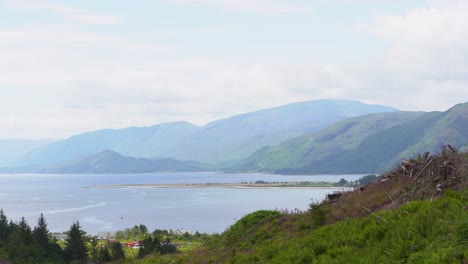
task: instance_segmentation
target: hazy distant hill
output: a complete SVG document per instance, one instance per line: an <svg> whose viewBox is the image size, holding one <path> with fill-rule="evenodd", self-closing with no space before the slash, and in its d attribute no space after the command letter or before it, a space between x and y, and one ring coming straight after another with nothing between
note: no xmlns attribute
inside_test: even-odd
<svg viewBox="0 0 468 264"><path fill-rule="evenodd" d="M290 174L313 173L357 173L380 172L391 167L402 157L410 157L425 150L436 150L442 143L449 144L460 148L468 143L468 102L454 107L445 112L416 113L406 112L375 114L346 120L333 125L315 134L296 138L282 143L278 146L264 148L251 155L241 165L236 167L233 171L266 171Z"/></svg>
<svg viewBox="0 0 468 264"><path fill-rule="evenodd" d="M171 158L155 159L136 158L124 156L116 152L108 150L103 151L83 158L64 162L38 171L36 172L59 173L140 173L163 172L203 171L203 165L192 162L179 161Z"/></svg>
<svg viewBox="0 0 468 264"><path fill-rule="evenodd" d="M385 106L371 105L349 100L319 100L314 101L295 103L273 108L240 115L212 122L204 126L200 127L184 122L171 123L142 128L131 128L116 130L103 130L81 134L43 147L29 153L18 160L17 165L51 164L81 157L107 149L113 150L127 156L151 158L160 157L169 157L181 160L190 160L202 162L213 163L245 158L262 147L277 144L300 135L309 134L338 121L351 117L372 113L398 111L397 109Z"/></svg>
<svg viewBox="0 0 468 264"><path fill-rule="evenodd" d="M53 142L53 140L36 140L14 139L0 139L0 167L9 166L22 156L36 148L49 144Z"/></svg>
<svg viewBox="0 0 468 264"><path fill-rule="evenodd" d="M397 109L385 106L371 105L349 100L318 100L312 101L295 103L255 112L239 115L209 123L200 130L181 141L179 145L175 146L168 156L183 160L193 160L213 163L241 159L246 157L262 147L277 144L300 135L309 134L336 122L351 117L372 113L398 111Z"/></svg>
<svg viewBox="0 0 468 264"><path fill-rule="evenodd" d="M176 122L146 127L134 127L122 129L108 129L85 133L73 136L67 139L56 142L34 150L21 157L15 164L21 166L34 165L49 165L86 156L92 154L108 149L131 156L146 157L155 157L162 156L174 144L179 140L191 133L196 131L200 128L187 122Z"/></svg>

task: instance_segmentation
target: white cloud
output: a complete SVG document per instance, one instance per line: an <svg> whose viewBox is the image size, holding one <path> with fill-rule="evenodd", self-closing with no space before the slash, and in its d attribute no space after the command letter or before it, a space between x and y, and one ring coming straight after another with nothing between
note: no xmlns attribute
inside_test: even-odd
<svg viewBox="0 0 468 264"><path fill-rule="evenodd" d="M364 87L380 86L387 90L399 95L397 102L402 106L409 109L423 109L427 110L436 108L440 110L445 109L468 97L468 46L468 1L436 1L432 7L414 9L399 15L379 15L372 24L358 26L359 31L372 33L386 42L388 50L384 57L373 63L371 67L365 67L357 70ZM375 78L363 76L367 74L376 76Z"/></svg>
<svg viewBox="0 0 468 264"><path fill-rule="evenodd" d="M468 98L468 15L468 3L454 1L449 4L438 4L430 8L415 9L400 15L380 15L370 24L360 26L360 34L370 34L383 40L388 47L388 52L374 60L330 65L319 65L313 62L287 64L270 59L268 63L256 60L201 57L178 54L181 48L163 43L146 42L125 35L92 33L75 24L0 27L0 90L0 137L64 137L80 132L111 127L143 126L172 121L185 120L201 124L223 117L297 101L327 98L349 98L371 103L379 103L411 110L443 110ZM300 11L302 6L283 1L182 1L178 4L198 4L233 10L246 10L265 13ZM95 15L92 11L78 10L69 6L37 4L29 7L63 14L66 19L81 19L72 17L80 14ZM98 14L93 23L114 23L112 16L108 18Z"/></svg>
<svg viewBox="0 0 468 264"><path fill-rule="evenodd" d="M170 46L136 42L114 36L86 32L76 27L68 25L43 25L18 28L0 29L0 58L0 87L2 91L0 102L0 120L10 120L0 124L0 138L13 134L17 137L37 137L42 138L65 137L78 132L111 127L140 126L172 121L185 120L201 124L226 116L305 99L300 95L290 95L287 84L297 75L297 86L305 86L311 72L295 73L287 67L245 63L232 63L217 59L198 58L160 59L158 55L178 52Z"/></svg>
<svg viewBox="0 0 468 264"><path fill-rule="evenodd" d="M294 3L294 1L270 0L168 0L178 4L198 6L205 6L224 9L228 10L239 11L251 11L266 14L291 13L289 12L309 12L313 10L311 4L298 3Z"/></svg>
<svg viewBox="0 0 468 264"><path fill-rule="evenodd" d="M71 6L56 4L51 4L46 2L38 1L33 1L17 0L15 1L8 1L9 6L11 6L15 8L40 10L52 12L63 16L69 20L77 22L84 24L118 24L122 23L122 19L116 16L107 14L103 14L84 9L76 8Z"/></svg>

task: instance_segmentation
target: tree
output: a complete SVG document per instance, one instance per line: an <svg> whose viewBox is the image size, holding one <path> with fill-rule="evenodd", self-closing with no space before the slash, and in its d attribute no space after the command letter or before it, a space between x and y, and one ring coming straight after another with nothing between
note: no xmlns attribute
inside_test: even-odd
<svg viewBox="0 0 468 264"><path fill-rule="evenodd" d="M45 255L49 252L50 248L49 239L49 232L48 230L46 221L43 214L41 213L40 217L39 217L37 225L34 229L32 235L33 235L33 239L37 246L46 254L43 255Z"/></svg>
<svg viewBox="0 0 468 264"><path fill-rule="evenodd" d="M147 255L153 253L154 247L153 241L151 235L150 237L149 235L145 237L143 241L143 246L139 248L138 257L138 258L142 258Z"/></svg>
<svg viewBox="0 0 468 264"><path fill-rule="evenodd" d="M81 228L77 220L75 224L75 221L70 228L68 232L68 237L66 241L65 251L65 255L68 262L77 261L81 261L85 262L87 258L87 250L85 238L85 232Z"/></svg>
<svg viewBox="0 0 468 264"><path fill-rule="evenodd" d="M107 246L103 246L105 247L101 247L99 251L99 260L101 263L105 263L111 261L111 257Z"/></svg>
<svg viewBox="0 0 468 264"><path fill-rule="evenodd" d="M345 179L343 178L339 180L338 185L339 186L344 186L348 184L348 181Z"/></svg>
<svg viewBox="0 0 468 264"><path fill-rule="evenodd" d="M7 243L9 235L10 235L10 230L7 218L3 211L3 209L0 209L0 246L4 245Z"/></svg>
<svg viewBox="0 0 468 264"><path fill-rule="evenodd" d="M377 177L376 175L367 175L357 180L358 184L362 186L365 186L374 181L378 178Z"/></svg>
<svg viewBox="0 0 468 264"><path fill-rule="evenodd" d="M141 234L145 235L148 234L148 229L145 225L141 224L140 224L138 228L140 230Z"/></svg>
<svg viewBox="0 0 468 264"><path fill-rule="evenodd" d="M38 255L36 250L33 245L31 229L27 223L23 216L20 221L16 224L10 221L10 226L11 234L8 239L8 254L9 258L15 262L22 263L30 263L37 262L36 258Z"/></svg>
<svg viewBox="0 0 468 264"><path fill-rule="evenodd" d="M125 254L123 250L122 245L118 242L110 242L110 249L112 260L117 260L125 258Z"/></svg>
<svg viewBox="0 0 468 264"><path fill-rule="evenodd" d="M32 234L31 229L26 221L24 217L23 216L18 224L18 230L17 230L20 237L21 242L22 242L25 244L31 244L32 240Z"/></svg>
<svg viewBox="0 0 468 264"><path fill-rule="evenodd" d="M97 241L97 237L93 237L91 246L91 250L90 254L91 258L91 263L96 264L100 262L99 253L100 253L99 246Z"/></svg>

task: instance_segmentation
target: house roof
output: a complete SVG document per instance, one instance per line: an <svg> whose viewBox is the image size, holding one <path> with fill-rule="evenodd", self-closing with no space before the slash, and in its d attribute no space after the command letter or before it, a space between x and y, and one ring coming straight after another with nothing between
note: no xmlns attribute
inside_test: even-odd
<svg viewBox="0 0 468 264"><path fill-rule="evenodd" d="M105 232L100 232L98 233L98 237L107 237L116 236L116 232L114 231L109 231Z"/></svg>

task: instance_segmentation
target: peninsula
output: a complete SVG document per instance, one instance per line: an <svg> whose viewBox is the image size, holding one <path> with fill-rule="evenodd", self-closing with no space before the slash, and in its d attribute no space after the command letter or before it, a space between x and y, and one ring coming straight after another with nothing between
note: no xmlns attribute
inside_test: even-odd
<svg viewBox="0 0 468 264"><path fill-rule="evenodd" d="M315 189L319 188L328 189L336 189L338 188L347 190L352 188L346 187L337 186L330 182L270 182L259 181L255 182L231 183L184 183L162 184L117 184L103 185L83 186L83 188L222 188L245 189L277 188L302 189L306 188Z"/></svg>

